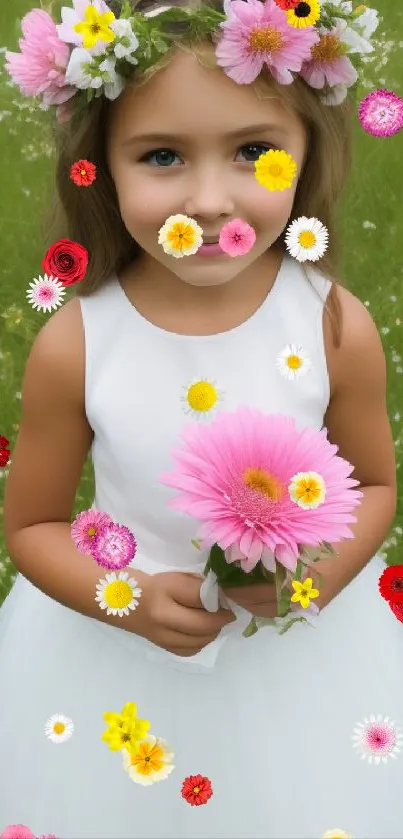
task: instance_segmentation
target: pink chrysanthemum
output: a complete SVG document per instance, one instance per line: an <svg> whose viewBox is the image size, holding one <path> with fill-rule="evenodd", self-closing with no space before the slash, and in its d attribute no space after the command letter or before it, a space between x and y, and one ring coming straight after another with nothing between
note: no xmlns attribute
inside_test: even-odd
<svg viewBox="0 0 403 839"><path fill-rule="evenodd" d="M381 137L389 137L399 132L403 127L403 99L390 90L384 89L378 89L373 91L362 100L359 105L359 118L361 125L366 132L374 136Z"/></svg>
<svg viewBox="0 0 403 839"><path fill-rule="evenodd" d="M169 506L186 513L203 523L197 535L205 548L217 543L225 551L231 548L238 550L249 560L248 572L261 560L271 571L273 557L291 571L295 571L300 545L316 546L323 541L337 542L344 538L354 538L347 524L356 520L349 512L360 503L361 492L352 490L359 482L348 477L353 471L353 466L336 455L337 446L328 443L326 428L320 431L310 428L298 430L293 417L278 415L265 415L254 409L240 407L235 413L221 413L209 426L189 425L182 432L184 448L173 452L178 470L159 476L162 484L181 490L180 495L170 501ZM289 489L296 474L314 471L322 477L326 490L325 500L317 508L303 509L293 501Z"/></svg>
<svg viewBox="0 0 403 839"><path fill-rule="evenodd" d="M20 824L16 825L9 825L0 835L0 839L36 839L34 834L32 832L27 826Z"/></svg>
<svg viewBox="0 0 403 839"><path fill-rule="evenodd" d="M18 85L22 93L27 96L36 96L43 95L42 104L46 108L54 104L60 105L73 97L77 92L75 88L65 84L65 73L70 57L70 48L58 36L56 26L49 14L41 9L35 8L26 14L21 23L22 30L24 37L19 40L20 53L6 52L6 68L14 83Z"/></svg>
<svg viewBox="0 0 403 839"><path fill-rule="evenodd" d="M258 0L226 0L224 7L228 19L219 25L223 33L216 48L216 56L218 65L224 68L226 74L239 84L249 84L255 80L266 63L276 81L282 84L291 84L294 78L291 71L299 72L304 61L310 59L311 47L319 41L319 36L312 26L300 30L289 25L285 12L277 6L274 0L267 0L263 3Z"/></svg>
<svg viewBox="0 0 403 839"><path fill-rule="evenodd" d="M345 21L340 20L333 29L329 31L324 29L320 30L320 41L312 47L310 59L303 63L300 74L309 85L316 89L322 89L326 84L332 87L342 85L349 87L355 83L358 77L358 73L346 53L346 48L343 42L343 35L346 25Z"/></svg>
<svg viewBox="0 0 403 839"><path fill-rule="evenodd" d="M383 718L379 713L376 717L372 714L369 718L364 718L364 723L358 723L354 730L352 738L354 748L358 750L362 759L367 759L369 763L373 762L377 764L381 762L386 763L389 757L396 758L403 744L402 731L387 717Z"/></svg>
<svg viewBox="0 0 403 839"><path fill-rule="evenodd" d="M236 219L225 224L221 230L219 240L219 245L223 251L232 257L241 256L249 252L252 248L256 240L256 235L254 230L251 226L241 219Z"/></svg>
<svg viewBox="0 0 403 839"><path fill-rule="evenodd" d="M126 527L112 522L102 527L93 542L92 555L96 562L101 566L110 569L115 570L123 568L130 564L135 555L137 546L136 541L131 531Z"/></svg>
<svg viewBox="0 0 403 839"><path fill-rule="evenodd" d="M96 538L101 529L106 525L114 524L111 517L106 513L93 509L89 509L78 514L71 525L71 536L78 550L82 553L88 555L92 555Z"/></svg>

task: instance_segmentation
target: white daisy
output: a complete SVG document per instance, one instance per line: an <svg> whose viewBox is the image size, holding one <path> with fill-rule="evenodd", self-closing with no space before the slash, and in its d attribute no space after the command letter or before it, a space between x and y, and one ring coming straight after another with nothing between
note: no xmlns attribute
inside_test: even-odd
<svg viewBox="0 0 403 839"><path fill-rule="evenodd" d="M129 611L137 608L139 602L136 598L140 597L142 593L141 589L137 587L136 579L130 578L128 572L112 572L107 574L96 586L97 592L95 599L99 604L100 608L106 610L108 615L117 615L121 617L124 615L129 615Z"/></svg>
<svg viewBox="0 0 403 839"><path fill-rule="evenodd" d="M114 20L110 25L110 27L116 36L116 40L113 44L113 50L117 59L125 58L125 60L132 64L138 64L138 61L133 54L139 48L139 42L133 31L130 21L126 19Z"/></svg>
<svg viewBox="0 0 403 839"><path fill-rule="evenodd" d="M224 399L224 392L219 388L214 380L207 377L201 378L193 378L188 384L183 387L183 393L181 400L183 407L185 413L196 419L210 419L217 411L217 409Z"/></svg>
<svg viewBox="0 0 403 839"><path fill-rule="evenodd" d="M301 217L292 222L287 229L285 240L287 249L292 256L301 262L308 260L315 261L321 258L327 249L328 239L329 238L327 229L318 219L314 218Z"/></svg>
<svg viewBox="0 0 403 839"><path fill-rule="evenodd" d="M303 376L311 369L312 365L310 358L300 345L293 344L289 344L278 354L276 364L281 374L290 380L294 380Z"/></svg>
<svg viewBox="0 0 403 839"><path fill-rule="evenodd" d="M62 283L56 278L51 275L46 274L29 283L30 289L26 294L32 308L46 312L56 308L62 304L66 291Z"/></svg>
<svg viewBox="0 0 403 839"><path fill-rule="evenodd" d="M386 764L389 757L396 759L398 753L400 753L400 748L403 744L403 736L400 728L396 727L395 723L387 717L383 718L381 714L376 715L372 715L368 718L364 718L364 723L358 723L354 730L354 734L352 735L353 747L360 752L361 759L367 759L369 764L373 762L378 765L381 761Z"/></svg>
<svg viewBox="0 0 403 839"><path fill-rule="evenodd" d="M71 737L74 731L74 722L69 718L60 714L55 714L48 719L45 725L45 733L47 737L55 743L64 743Z"/></svg>
<svg viewBox="0 0 403 839"><path fill-rule="evenodd" d="M123 764L125 769L133 781L141 785L146 786L167 778L175 768L173 763L174 755L165 740L156 737L152 735L148 735L145 739L139 742L138 749L134 755L123 749Z"/></svg>

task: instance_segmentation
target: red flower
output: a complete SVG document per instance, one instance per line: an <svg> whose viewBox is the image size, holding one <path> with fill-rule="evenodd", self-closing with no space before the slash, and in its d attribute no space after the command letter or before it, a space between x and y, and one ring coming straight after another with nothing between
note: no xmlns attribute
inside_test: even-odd
<svg viewBox="0 0 403 839"><path fill-rule="evenodd" d="M0 467L6 466L10 458L11 454L10 449L9 450L10 444L8 439L0 435Z"/></svg>
<svg viewBox="0 0 403 839"><path fill-rule="evenodd" d="M397 603L389 603L390 608L395 615L399 621L403 623L403 603L399 603L395 602Z"/></svg>
<svg viewBox="0 0 403 839"><path fill-rule="evenodd" d="M399 604L403 604L403 565L393 565L387 567L383 572L378 582L379 590L383 598L390 603Z"/></svg>
<svg viewBox="0 0 403 839"><path fill-rule="evenodd" d="M301 0L275 0L276 5L283 10L286 11L294 9L299 5L300 1Z"/></svg>
<svg viewBox="0 0 403 839"><path fill-rule="evenodd" d="M70 286L76 283L80 282L84 279L88 263L88 252L86 248L79 244L68 239L61 239L49 248L42 263L43 269L48 276L52 276L59 279L63 286Z"/></svg>
<svg viewBox="0 0 403 839"><path fill-rule="evenodd" d="M71 166L70 176L71 180L78 186L82 186L86 187L92 184L96 178L96 166L87 160L81 159Z"/></svg>
<svg viewBox="0 0 403 839"><path fill-rule="evenodd" d="M213 793L210 780L206 777L201 775L188 776L183 782L181 792L182 796L187 802L193 806L198 806L206 803L212 795Z"/></svg>

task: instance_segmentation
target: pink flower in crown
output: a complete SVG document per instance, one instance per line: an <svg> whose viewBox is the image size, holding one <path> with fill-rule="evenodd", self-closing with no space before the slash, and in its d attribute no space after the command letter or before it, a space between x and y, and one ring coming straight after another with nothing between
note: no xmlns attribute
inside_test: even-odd
<svg viewBox="0 0 403 839"><path fill-rule="evenodd" d="M346 53L348 48L343 42L343 34L347 24L340 19L332 30L320 29L320 41L312 47L310 60L306 61L302 66L300 74L310 86L316 89L322 89L326 84L332 87L342 85L348 88L358 80L358 73Z"/></svg>
<svg viewBox="0 0 403 839"><path fill-rule="evenodd" d="M54 104L60 105L73 97L76 93L76 89L65 82L65 72L70 56L70 49L57 35L56 27L51 17L44 11L40 9L33 9L22 19L21 26L24 37L19 40L20 53L6 52L6 69L14 83L18 85L22 93L27 96L43 96L42 103L45 109Z"/></svg>
<svg viewBox="0 0 403 839"><path fill-rule="evenodd" d="M20 824L16 825L9 825L0 835L0 839L36 839L34 834L32 832L27 826Z"/></svg>
<svg viewBox="0 0 403 839"><path fill-rule="evenodd" d="M274 0L267 0L263 3L258 0L225 0L224 9L228 19L220 25L222 33L216 49L217 64L224 68L226 74L239 84L253 83L266 63L277 82L290 85L294 79L291 71L299 72L304 60L309 60L311 47L320 40L313 27L298 29L288 24L285 12L277 6Z"/></svg>
<svg viewBox="0 0 403 839"><path fill-rule="evenodd" d="M102 528L106 525L113 524L111 517L106 513L93 509L89 509L77 515L71 526L71 536L78 550L82 553L88 555L92 555L96 537Z"/></svg>
<svg viewBox="0 0 403 839"><path fill-rule="evenodd" d="M83 46L83 35L75 31L74 27L85 20L85 11L88 6L92 5L100 15L110 12L111 10L104 0L73 0L73 8L69 7L62 7L61 11L62 23L56 26L59 38L69 44L81 47ZM94 47L87 50L92 56L101 55L105 52L107 45L104 40L98 40Z"/></svg>
<svg viewBox="0 0 403 839"><path fill-rule="evenodd" d="M135 555L137 547L136 541L131 531L126 527L112 522L103 526L94 539L93 545L91 553L96 562L103 567L114 570L121 569L129 565Z"/></svg>
<svg viewBox="0 0 403 839"><path fill-rule="evenodd" d="M348 477L353 471L353 466L336 455L337 447L328 441L326 427L320 431L310 428L298 430L293 417L280 415L265 415L254 409L240 407L235 413L222 413L208 426L193 424L185 427L182 433L184 449L172 451L178 470L160 475L159 480L165 485L180 490L180 495L170 500L169 507L184 512L203 523L197 534L203 549L216 543L225 551L234 551L227 561L244 558L243 570L251 571L260 560L272 572L275 559L291 571L295 571L300 545L317 546L322 542L337 542L344 538L353 538L353 533L346 525L357 520L349 513L359 502L362 492L352 490L359 482ZM292 479L297 475L313 470L320 475L325 487L325 498L319 506L304 509L292 499Z"/></svg>

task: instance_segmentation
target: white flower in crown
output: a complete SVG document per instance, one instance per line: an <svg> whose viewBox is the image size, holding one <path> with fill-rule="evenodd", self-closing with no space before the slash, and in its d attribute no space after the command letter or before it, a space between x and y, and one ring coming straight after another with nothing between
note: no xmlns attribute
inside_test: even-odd
<svg viewBox="0 0 403 839"><path fill-rule="evenodd" d="M369 38L378 26L377 11L369 9L357 17L351 19L348 25L345 20L335 18L334 23L339 27L340 39L347 48L349 54L356 53L363 55L370 54L373 50L373 45L370 43Z"/></svg>
<svg viewBox="0 0 403 839"><path fill-rule="evenodd" d="M114 20L110 25L110 27L116 35L116 40L113 45L113 50L117 59L125 58L126 61L132 64L138 64L137 58L133 55L139 47L139 42L133 31L130 21L126 19Z"/></svg>
<svg viewBox="0 0 403 839"><path fill-rule="evenodd" d="M277 357L277 366L281 374L289 380L294 380L303 376L311 369L312 365L308 354L303 351L302 347L295 344L289 344L279 354Z"/></svg>
<svg viewBox="0 0 403 839"><path fill-rule="evenodd" d="M116 59L112 56L107 57L100 63L96 62L90 52L81 48L77 47L72 52L66 72L66 83L70 84L80 89L86 90L91 88L96 89L103 87L105 95L108 99L113 100L119 96L124 87L124 80L115 70Z"/></svg>
<svg viewBox="0 0 403 839"><path fill-rule="evenodd" d="M348 89L346 85L340 84L329 89L327 93L322 93L319 98L322 103L329 106L336 106L341 104L345 100L347 95Z"/></svg>
<svg viewBox="0 0 403 839"><path fill-rule="evenodd" d="M74 27L79 24L84 22L87 7L91 6L101 15L112 12L104 0L73 0L73 8L63 6L61 10L62 23L56 26L59 38L66 43L82 47L84 38L83 35L75 31ZM89 51L92 55L100 55L104 53L108 44L100 38L97 42Z"/></svg>

